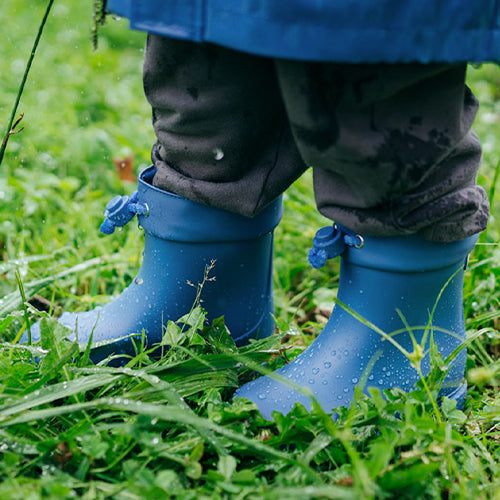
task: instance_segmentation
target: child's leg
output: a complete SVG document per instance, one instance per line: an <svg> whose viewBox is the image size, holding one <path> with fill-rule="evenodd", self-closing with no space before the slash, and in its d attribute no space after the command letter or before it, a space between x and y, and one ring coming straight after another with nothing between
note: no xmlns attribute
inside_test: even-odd
<svg viewBox="0 0 500 500"><path fill-rule="evenodd" d="M178 41L150 35L144 63L144 83L146 95L153 109L153 122L157 140L152 157L157 170L153 185L203 203L249 216L253 215L283 192L305 169L292 137L277 83L273 61L236 52L212 45Z"/></svg>
<svg viewBox="0 0 500 500"><path fill-rule="evenodd" d="M427 239L438 241L456 241L481 231L486 227L488 216L488 202L484 190L475 184L481 157L480 143L471 128L478 106L477 101L465 84L465 65L343 65L304 63L280 61L277 66L283 96L297 145L306 163L315 168L315 192L319 210L326 216L356 231L373 236L401 235L418 232Z"/></svg>

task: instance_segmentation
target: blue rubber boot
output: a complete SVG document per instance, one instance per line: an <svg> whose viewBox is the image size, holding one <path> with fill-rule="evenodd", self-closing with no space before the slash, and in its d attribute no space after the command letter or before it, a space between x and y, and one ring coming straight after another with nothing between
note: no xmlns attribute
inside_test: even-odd
<svg viewBox="0 0 500 500"><path fill-rule="evenodd" d="M424 376L430 372L429 341L431 335L444 359L465 340L465 330L462 300L463 273L467 257L477 240L477 236L453 243L433 243L416 236L364 238L335 226L319 230L308 258L314 267L321 267L328 258L341 254L341 266L338 299L346 308L336 305L329 320L318 337L307 349L291 362L275 372L283 378L301 387L309 389L326 412L331 412L334 407L349 406L354 396L354 388L358 384L366 394L368 388L375 387L381 390L398 387L410 392L420 378L407 358L389 339L384 339L380 331L390 334L392 340L410 353L414 352L409 326L417 342L425 342L421 366ZM297 401L310 408L310 398L287 384L268 377L261 377L239 388L234 395L254 401L264 417L270 419L273 411L288 413ZM441 387L440 395L455 399L459 408L463 403L466 392L464 376L466 353L464 348L454 360ZM379 329L377 332L348 312L348 308Z"/></svg>
<svg viewBox="0 0 500 500"><path fill-rule="evenodd" d="M64 313L58 320L73 331L73 339L76 331L79 343L87 343L93 331L93 342L103 342L121 338L130 334L140 334L144 329L149 347L161 341L163 329L168 320L176 320L190 311L195 301L197 291L196 285L202 282L206 267L215 261L214 267L210 274L215 280L205 282L201 295L202 307L206 310L209 321L222 315L237 345L245 344L251 338L260 338L270 335L274 329L272 285L273 230L279 222L283 211L281 198L277 199L253 219L203 205L153 187L151 182L156 170L151 166L140 174L137 192L130 197L117 197L108 204L101 230L111 234L116 226L122 226L137 214L140 227L144 228L145 242L142 265L135 279L120 295L107 305L82 313ZM91 357L95 362L113 353L134 353L130 338L94 348ZM34 342L40 339L39 323L31 328Z"/></svg>

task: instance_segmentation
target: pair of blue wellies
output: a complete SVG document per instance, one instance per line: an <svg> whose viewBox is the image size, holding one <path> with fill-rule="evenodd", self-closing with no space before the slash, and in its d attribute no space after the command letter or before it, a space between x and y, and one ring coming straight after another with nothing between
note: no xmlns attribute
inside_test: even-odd
<svg viewBox="0 0 500 500"><path fill-rule="evenodd" d="M421 377L407 356L421 357L421 373L428 374L430 369L429 345L434 342L444 359L458 351L450 363L439 394L456 400L460 407L467 391L464 376L466 351L460 348L465 339L462 297L464 265L477 237L451 243L429 242L415 235L398 237L363 237L337 225L318 230L308 259L314 267L320 267L330 258L341 255L341 266L338 301L327 324L316 340L295 359L275 372L276 376L261 377L239 388L235 395L253 400L264 417L271 418L273 411L288 413L297 401L310 408L311 394L328 413L337 406L350 406L357 385L367 392L370 387L385 389L398 387L410 392ZM272 286L273 232L282 217L282 201L278 198L253 219L191 201L153 186L154 166L141 172L137 192L130 197L116 197L107 206L102 231L109 234L136 216L145 234L145 245L141 269L131 285L109 304L84 313L64 313L58 320L71 329L81 343L86 343L91 335L97 346L93 352L94 359L101 359L113 353L133 353L130 334L145 333L149 347L159 343L168 320L176 320L191 310L197 294L196 284L202 282L208 267L215 263L211 272L215 279L205 283L201 298L209 320L222 316L236 343L241 346L251 339L269 336L274 328ZM32 338L39 338L39 324L32 326Z"/></svg>

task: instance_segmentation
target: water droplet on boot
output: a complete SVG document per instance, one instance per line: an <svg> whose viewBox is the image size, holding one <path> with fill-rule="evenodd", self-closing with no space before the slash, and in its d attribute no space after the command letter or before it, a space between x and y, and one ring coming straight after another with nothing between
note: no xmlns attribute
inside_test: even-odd
<svg viewBox="0 0 500 500"><path fill-rule="evenodd" d="M332 364L331 362L325 362L324 365L325 368L327 369L331 368Z"/></svg>
<svg viewBox="0 0 500 500"><path fill-rule="evenodd" d="M357 379L356 377L352 379L352 383L355 384L358 382L358 377Z"/></svg>
<svg viewBox="0 0 500 500"><path fill-rule="evenodd" d="M318 374L320 370L318 369L320 368L314 368L313 367L312 372L314 375Z"/></svg>
<svg viewBox="0 0 500 500"><path fill-rule="evenodd" d="M144 280L142 278L138 278L136 277L134 281L135 281L136 284L141 285L143 284Z"/></svg>
<svg viewBox="0 0 500 500"><path fill-rule="evenodd" d="M268 397L264 394L259 394L258 397L260 400L263 400L267 398Z"/></svg>

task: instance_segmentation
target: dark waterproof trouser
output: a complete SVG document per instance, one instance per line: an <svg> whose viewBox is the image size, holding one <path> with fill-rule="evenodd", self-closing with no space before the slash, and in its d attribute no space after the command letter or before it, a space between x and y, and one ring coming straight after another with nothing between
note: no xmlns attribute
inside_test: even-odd
<svg viewBox="0 0 500 500"><path fill-rule="evenodd" d="M319 211L327 217L359 233L374 236L400 235L418 232L425 238L436 241L459 240L485 229L488 217L488 202L484 190L475 184L482 153L479 142L471 127L478 107L477 101L465 84L466 64L444 65L355 65L274 60L248 55L212 45L180 41L149 34L144 67L145 93L153 109L153 123L157 139L152 155L157 170L153 185L196 201L249 216L254 215L280 194L309 167L313 168L315 195Z"/></svg>

